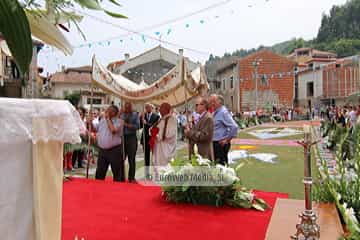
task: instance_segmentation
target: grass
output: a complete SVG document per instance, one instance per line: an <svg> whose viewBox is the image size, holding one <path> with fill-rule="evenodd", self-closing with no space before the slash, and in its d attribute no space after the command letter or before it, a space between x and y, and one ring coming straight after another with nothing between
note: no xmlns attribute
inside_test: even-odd
<svg viewBox="0 0 360 240"><path fill-rule="evenodd" d="M265 163L252 158L247 159L245 164L239 171L241 175L240 177L244 185L249 188L257 189L266 191L281 192L288 193L290 198L297 199L304 199L304 186L302 182L303 178L303 148L299 147L258 146L256 149L248 151L251 153L273 153L278 155L277 162L276 164ZM241 160L231 166L235 167L245 160Z"/></svg>

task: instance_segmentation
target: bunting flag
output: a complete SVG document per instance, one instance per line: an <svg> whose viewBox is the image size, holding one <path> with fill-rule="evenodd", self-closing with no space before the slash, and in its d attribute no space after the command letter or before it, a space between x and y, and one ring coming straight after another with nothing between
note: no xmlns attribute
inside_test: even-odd
<svg viewBox="0 0 360 240"><path fill-rule="evenodd" d="M147 44L147 39L154 39L149 35L145 34L147 33L138 32L135 30L128 29L128 34L120 36L117 38L108 39L97 41L79 44L78 46L73 46L74 49L81 48L95 48L99 46L104 47L110 46L116 41L122 43L126 40L130 40L133 41L135 35L139 36L144 44ZM233 10L229 10L221 15L217 14L217 15L210 16L205 19L201 18L200 19L196 19L192 22L183 23L184 25L171 26L167 26L166 29L155 31L154 34L160 39L155 39L153 40L161 41L161 37L168 36L177 28L181 28L190 29L194 26L194 27L198 24L204 26L211 22L212 19L218 19L223 17L227 15L232 15L236 12ZM56 49L50 48L46 46L42 49L42 53L58 51ZM259 4L248 4L247 7L254 9ZM266 0L266 4L268 4L269 0Z"/></svg>

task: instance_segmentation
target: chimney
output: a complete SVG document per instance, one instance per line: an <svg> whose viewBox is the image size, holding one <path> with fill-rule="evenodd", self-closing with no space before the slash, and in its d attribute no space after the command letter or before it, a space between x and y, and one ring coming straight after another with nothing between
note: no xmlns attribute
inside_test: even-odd
<svg viewBox="0 0 360 240"><path fill-rule="evenodd" d="M128 62L130 58L130 54L129 53L125 53L124 56L125 58L125 62Z"/></svg>
<svg viewBox="0 0 360 240"><path fill-rule="evenodd" d="M64 64L63 66L62 64L61 68L61 72L65 72L65 68L66 69Z"/></svg>

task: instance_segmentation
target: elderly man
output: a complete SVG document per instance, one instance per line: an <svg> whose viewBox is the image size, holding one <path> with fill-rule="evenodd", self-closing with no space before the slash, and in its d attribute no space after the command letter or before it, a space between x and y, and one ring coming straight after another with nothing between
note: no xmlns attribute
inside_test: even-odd
<svg viewBox="0 0 360 240"><path fill-rule="evenodd" d="M153 153L153 166L163 166L167 165L170 160L175 156L176 151L177 129L177 121L171 112L171 108L170 104L166 103L162 103L159 110L161 115L161 120L152 128L156 127L158 130L156 136L152 135L155 141ZM151 133L154 134L154 130L151 130Z"/></svg>
<svg viewBox="0 0 360 240"><path fill-rule="evenodd" d="M157 123L160 117L158 114L153 112L153 105L149 104L145 104L145 113L142 113L140 117L140 127L144 129L143 130L140 143L143 145L144 152L145 168L145 177L149 178L148 177L149 173L150 159L150 147L149 142L150 138L149 129L156 123Z"/></svg>
<svg viewBox="0 0 360 240"><path fill-rule="evenodd" d="M190 149L190 153L193 154L193 149L195 143L198 147L198 151L201 156L210 160L214 160L213 148L213 144L212 142L213 138L214 122L212 116L208 111L208 103L206 99L202 98L198 98L195 104L196 112L199 116L197 120L195 120L195 125L191 128L188 126L185 127L185 136L189 139Z"/></svg>
<svg viewBox="0 0 360 240"><path fill-rule="evenodd" d="M104 116L96 127L97 135L97 142L100 149L97 164L96 174L95 178L100 180L104 180L109 166L110 164L113 175L113 181L124 181L124 164L122 156L122 150L121 139L122 133L123 123L117 116L118 112L118 108L112 104L106 111Z"/></svg>
<svg viewBox="0 0 360 240"><path fill-rule="evenodd" d="M126 102L124 107L124 111L121 115L121 118L124 122L124 153L125 151L124 157L129 159L128 160L129 164L128 181L131 183L136 183L135 177L136 163L136 155L138 143L136 133L140 126L140 123L138 114L132 110L132 105L130 102Z"/></svg>
<svg viewBox="0 0 360 240"><path fill-rule="evenodd" d="M214 120L214 127L213 146L215 157L215 161L223 165L228 164L228 153L230 149L231 145L231 139L237 136L238 127L228 110L224 105L224 98L220 95L212 94L209 101L214 110L213 116Z"/></svg>

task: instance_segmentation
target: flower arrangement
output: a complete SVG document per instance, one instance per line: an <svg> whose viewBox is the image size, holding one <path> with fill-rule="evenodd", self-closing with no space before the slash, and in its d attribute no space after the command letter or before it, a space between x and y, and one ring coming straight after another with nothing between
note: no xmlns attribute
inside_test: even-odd
<svg viewBox="0 0 360 240"><path fill-rule="evenodd" d="M314 199L318 201L335 203L341 215L343 221L346 225L349 232L345 239L360 239L360 177L360 126L356 126L352 129L342 128L331 122L323 122L321 129L324 137L337 135L332 146L336 149L336 164L334 173L330 172L327 161L319 156L319 174L320 182L315 185L314 192ZM339 127L343 132L339 133Z"/></svg>
<svg viewBox="0 0 360 240"><path fill-rule="evenodd" d="M239 208L255 209L260 211L264 211L269 208L269 207L265 201L257 197L252 191L245 188L241 183L240 179L237 174L238 170L242 165L240 165L235 169L217 164L215 164L209 160L205 159L198 155L195 146L195 153L190 161L179 159L174 159L164 168L159 173L166 177L175 174L185 176L212 176L211 181L207 178L205 182L189 181L184 181L180 184L162 184L163 196L169 201L179 203L181 202L186 203L211 205L219 207L226 205ZM218 181L220 177L222 181Z"/></svg>

